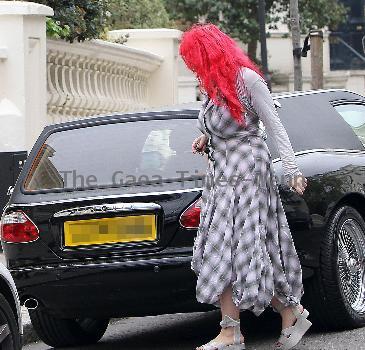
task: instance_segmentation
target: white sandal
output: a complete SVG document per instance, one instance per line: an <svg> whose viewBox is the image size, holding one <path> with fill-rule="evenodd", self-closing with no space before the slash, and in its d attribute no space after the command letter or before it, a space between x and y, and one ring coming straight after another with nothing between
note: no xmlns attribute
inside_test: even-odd
<svg viewBox="0 0 365 350"><path fill-rule="evenodd" d="M240 320L236 320L227 315L224 315L224 317L220 324L222 328L233 327L234 327L234 340L233 344L229 344L229 345L219 342L213 340L201 346L199 346L195 349L201 348L203 350L245 350L245 343L240 343Z"/></svg>
<svg viewBox="0 0 365 350"><path fill-rule="evenodd" d="M296 306L290 308L294 314L296 318L294 325L288 327L282 330L281 335L277 342L282 345L275 345L274 350L287 350L291 349L299 343L303 336L305 334L312 324L307 318L309 316L309 312L304 307L302 312L300 312L298 307ZM274 309L279 312L286 307L282 306L280 310Z"/></svg>

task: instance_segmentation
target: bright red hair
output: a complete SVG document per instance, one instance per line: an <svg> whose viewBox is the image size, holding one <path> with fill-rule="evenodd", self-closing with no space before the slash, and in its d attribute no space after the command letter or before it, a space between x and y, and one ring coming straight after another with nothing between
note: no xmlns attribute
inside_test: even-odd
<svg viewBox="0 0 365 350"><path fill-rule="evenodd" d="M195 24L187 31L182 36L179 51L188 68L196 74L201 86L216 105L227 106L232 116L239 124L243 123L246 126L244 118L244 109L237 95L236 86L238 75L238 70L242 67L247 67L255 71L264 78L264 76L258 67L236 43L231 37L221 31L216 25L210 24Z"/></svg>

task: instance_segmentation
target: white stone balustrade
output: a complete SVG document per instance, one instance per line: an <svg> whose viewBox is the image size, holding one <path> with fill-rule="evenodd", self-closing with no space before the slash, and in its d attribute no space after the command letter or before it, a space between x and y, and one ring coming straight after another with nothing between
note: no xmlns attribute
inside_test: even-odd
<svg viewBox="0 0 365 350"><path fill-rule="evenodd" d="M180 75L179 68L178 43L182 32L172 29L127 30L130 37L125 45L99 40L94 40L71 44L62 40L46 39L46 17L53 16L53 10L46 6L31 2L0 1L0 152L30 150L41 132L46 125L88 117L94 115L141 110L196 100L196 82L193 76L186 72ZM110 36L124 33L120 31Z"/></svg>
<svg viewBox="0 0 365 350"><path fill-rule="evenodd" d="M164 60L159 69L152 75L149 81L149 86L148 103L150 107L157 107L176 104L179 102L179 62L178 45L182 32L176 29L156 28L150 29L131 29L113 30L108 32L109 39L115 40L128 35L128 39L125 45L130 48L147 50L152 53L162 56Z"/></svg>
<svg viewBox="0 0 365 350"><path fill-rule="evenodd" d="M151 74L159 68L163 61L162 57L143 50L131 48L124 45L107 42L100 40L95 40L72 44L59 40L53 40L47 39L47 83L48 99L47 106L49 122L53 123L80 118L88 116L112 112L122 112L140 110L148 107L149 81Z"/></svg>

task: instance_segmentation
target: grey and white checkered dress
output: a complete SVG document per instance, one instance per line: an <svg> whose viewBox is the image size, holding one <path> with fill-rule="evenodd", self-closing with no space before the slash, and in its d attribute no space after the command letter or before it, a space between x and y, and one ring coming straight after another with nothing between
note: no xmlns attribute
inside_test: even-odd
<svg viewBox="0 0 365 350"><path fill-rule="evenodd" d="M202 195L200 223L194 242L191 268L197 276L196 297L199 302L212 304L220 308L219 296L231 282L233 290L233 302L242 310L249 310L258 316L268 306L274 294L286 305L299 303L303 294L302 271L279 194L270 152L266 143L259 123L261 119L266 122L266 127L275 132L275 128L266 118L278 118L273 109L273 101L264 81L258 74L246 68L242 70L237 86L241 103L245 103L247 128L240 126L231 116L227 108L215 106L209 98L203 103L197 122L197 127L208 136L211 149ZM282 157L287 178L301 173L293 161L293 149L289 147L291 158ZM266 104L269 115L260 107L259 102ZM256 101L260 93L262 97L271 101Z"/></svg>

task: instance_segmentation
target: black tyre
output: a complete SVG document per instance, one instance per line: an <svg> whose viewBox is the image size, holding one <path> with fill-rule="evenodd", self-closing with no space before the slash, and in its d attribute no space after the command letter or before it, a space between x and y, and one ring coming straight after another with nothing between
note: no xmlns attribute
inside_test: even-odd
<svg viewBox="0 0 365 350"><path fill-rule="evenodd" d="M29 313L32 324L38 335L43 342L53 347L65 347L72 346L93 344L99 341L105 333L109 323L109 319L93 319L89 318L71 319L63 319L54 317L41 308L38 308L34 310L29 310Z"/></svg>
<svg viewBox="0 0 365 350"><path fill-rule="evenodd" d="M320 267L313 277L305 282L305 290L304 301L312 315L312 319L317 327L330 330L339 329L349 329L364 326L365 320L365 221L357 210L349 206L341 206L332 215L321 245Z"/></svg>
<svg viewBox="0 0 365 350"><path fill-rule="evenodd" d="M18 325L17 318L8 302L2 294L0 294L0 350L20 350L22 345L21 344L21 337Z"/></svg>

